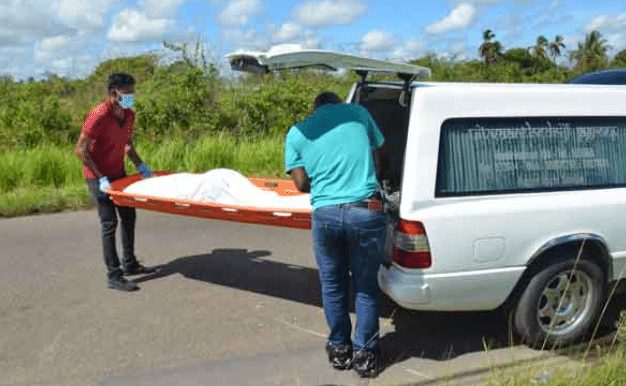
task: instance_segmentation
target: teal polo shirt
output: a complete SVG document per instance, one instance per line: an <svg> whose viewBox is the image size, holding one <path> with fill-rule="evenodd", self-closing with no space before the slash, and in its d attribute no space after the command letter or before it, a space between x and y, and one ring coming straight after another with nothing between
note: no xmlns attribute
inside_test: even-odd
<svg viewBox="0 0 626 386"><path fill-rule="evenodd" d="M381 147L385 140L379 128L368 111L358 104L342 104L322 105L303 121L291 127L286 137L285 152L285 169L288 173L295 168L303 167L311 181L311 203L314 210L321 207L359 201L370 197L375 193L377 185L373 155L372 151Z"/></svg>

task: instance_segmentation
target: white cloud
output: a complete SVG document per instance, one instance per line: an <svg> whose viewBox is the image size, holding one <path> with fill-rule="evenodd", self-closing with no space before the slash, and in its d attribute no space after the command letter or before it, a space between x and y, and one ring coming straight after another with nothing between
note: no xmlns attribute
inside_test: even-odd
<svg viewBox="0 0 626 386"><path fill-rule="evenodd" d="M160 18L154 19L148 18L145 13L134 10L127 9L120 12L115 16L113 24L109 30L107 36L109 40L120 42L138 42L156 40L162 39L169 34L173 27L174 23L173 19Z"/></svg>
<svg viewBox="0 0 626 386"><path fill-rule="evenodd" d="M308 1L296 7L293 13L295 19L304 24L319 27L334 25L342 25L349 24L360 16L366 11L366 7L362 0L324 0L320 1Z"/></svg>
<svg viewBox="0 0 626 386"><path fill-rule="evenodd" d="M394 38L392 34L386 31L380 30L372 30L363 36L361 40L360 48L361 52L366 54L376 52L386 52L392 49L394 44Z"/></svg>
<svg viewBox="0 0 626 386"><path fill-rule="evenodd" d="M466 4L470 4L476 6L485 6L494 5L500 2L502 2L502 0L448 0L448 4L449 3L455 6L465 3ZM531 2L536 0L513 0L517 3L526 3ZM556 0L554 1L558 1L560 0Z"/></svg>
<svg viewBox="0 0 626 386"><path fill-rule="evenodd" d="M57 14L60 20L69 26L81 29L98 29L104 27L104 17L110 5L118 0L58 0L57 9Z"/></svg>
<svg viewBox="0 0 626 386"><path fill-rule="evenodd" d="M611 16L603 15L596 17L587 25L586 30L589 32L593 30L597 30L601 31L608 30L612 31L617 30L621 30L626 29L626 12L620 14Z"/></svg>
<svg viewBox="0 0 626 386"><path fill-rule="evenodd" d="M586 31L589 32L596 30L600 31L613 50L620 51L626 48L626 12L619 14L610 16L606 15L597 16L590 21L586 27Z"/></svg>
<svg viewBox="0 0 626 386"><path fill-rule="evenodd" d="M72 37L68 35L58 35L56 36L48 37L41 40L36 46L34 56L35 60L42 62L49 60L58 55L61 50L65 48L71 43Z"/></svg>
<svg viewBox="0 0 626 386"><path fill-rule="evenodd" d="M155 18L170 18L176 16L179 6L188 0L139 0L139 4L148 17Z"/></svg>
<svg viewBox="0 0 626 386"><path fill-rule="evenodd" d="M252 16L260 11L262 7L260 0L231 0L229 4L223 9L218 18L221 24L228 25L237 25L242 26L248 24Z"/></svg>
<svg viewBox="0 0 626 386"><path fill-rule="evenodd" d="M49 1L39 0L34 0L28 4L24 2L16 1L0 4L0 47L17 46L24 44L30 44L45 37L66 33L71 29L55 18L49 16L55 14L53 5Z"/></svg>
<svg viewBox="0 0 626 386"><path fill-rule="evenodd" d="M310 32L301 40L301 45L303 48L310 49L317 49L321 48L321 42L320 38L316 35L314 33Z"/></svg>
<svg viewBox="0 0 626 386"><path fill-rule="evenodd" d="M72 41L72 37L67 35L59 35L52 37L45 38L40 42L39 48L45 51L49 51L53 52L65 47Z"/></svg>
<svg viewBox="0 0 626 386"><path fill-rule="evenodd" d="M321 42L315 31L309 29L305 29L297 23L289 22L279 26L269 25L269 34L271 37L271 44L292 43L296 44L302 48L306 48L310 49L319 48Z"/></svg>
<svg viewBox="0 0 626 386"><path fill-rule="evenodd" d="M8 46L0 45L0 75L10 75L19 78L25 78L34 74L34 68L32 58L32 50L24 46Z"/></svg>
<svg viewBox="0 0 626 386"><path fill-rule="evenodd" d="M473 4L466 3L462 3L452 10L450 14L444 18L427 26L425 30L430 34L439 34L458 29L468 27L474 20L476 13L476 9Z"/></svg>
<svg viewBox="0 0 626 386"><path fill-rule="evenodd" d="M274 30L273 35L273 40L277 42L287 42L302 36L303 30L299 24L290 22L282 24L278 27L273 27Z"/></svg>
<svg viewBox="0 0 626 386"><path fill-rule="evenodd" d="M271 44L267 35L259 35L256 30L251 29L247 30L232 28L226 28L221 31L222 39L230 43L234 44L234 49L253 50L266 50Z"/></svg>
<svg viewBox="0 0 626 386"><path fill-rule="evenodd" d="M391 59L402 60L408 60L416 58L423 54L426 46L425 42L419 38L415 38L403 43L399 45L399 47L393 50L391 54Z"/></svg>

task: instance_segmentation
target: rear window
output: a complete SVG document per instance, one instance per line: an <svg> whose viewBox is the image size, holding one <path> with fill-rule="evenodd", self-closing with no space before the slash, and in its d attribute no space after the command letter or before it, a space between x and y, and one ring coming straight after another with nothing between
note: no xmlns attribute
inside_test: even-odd
<svg viewBox="0 0 626 386"><path fill-rule="evenodd" d="M436 192L439 197L523 192L528 191L551 191L621 187L626 186L626 117L610 118L606 117L534 118L473 118L451 119L444 122L442 126Z"/></svg>

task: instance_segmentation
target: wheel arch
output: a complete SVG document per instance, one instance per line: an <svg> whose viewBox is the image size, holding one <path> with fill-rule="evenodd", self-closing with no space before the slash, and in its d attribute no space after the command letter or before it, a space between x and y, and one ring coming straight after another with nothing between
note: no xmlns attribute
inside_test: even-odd
<svg viewBox="0 0 626 386"><path fill-rule="evenodd" d="M584 252L589 252L589 256L599 265L604 272L605 276L605 280L608 284L613 278L613 268L612 259L608 248L606 242L602 236L591 233L577 233L575 234L565 235L554 238L546 242L536 250L528 261L526 269L505 301L502 307L509 311L515 304L517 300L526 287L533 276L542 269L554 262L562 259L559 252L564 252L570 255L578 256L581 246Z"/></svg>

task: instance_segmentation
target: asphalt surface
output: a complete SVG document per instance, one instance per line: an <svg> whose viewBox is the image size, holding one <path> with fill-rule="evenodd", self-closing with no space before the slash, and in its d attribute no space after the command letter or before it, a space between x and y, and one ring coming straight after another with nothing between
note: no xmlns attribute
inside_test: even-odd
<svg viewBox="0 0 626 386"><path fill-rule="evenodd" d="M306 231L205 220L139 211L136 254L144 264L162 266L157 274L137 278L142 290L129 294L106 288L104 265L101 260L99 229L95 211L78 212L0 220L0 385L153 385L364 384L353 372L334 371L326 364L323 349L327 328L321 307L318 275L311 253L310 234ZM512 342L505 318L497 313L434 314L404 311L384 299L381 311L381 344L386 356L386 370L372 383L389 384L417 383L436 384L480 383L519 363L534 364L531 371L539 372L574 363L568 356L534 351Z"/></svg>

